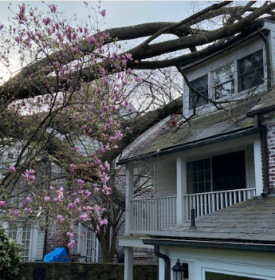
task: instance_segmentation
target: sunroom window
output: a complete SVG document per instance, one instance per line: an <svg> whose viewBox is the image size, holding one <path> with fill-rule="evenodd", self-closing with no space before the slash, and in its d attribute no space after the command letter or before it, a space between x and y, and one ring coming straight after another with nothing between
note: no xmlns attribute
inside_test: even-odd
<svg viewBox="0 0 275 280"><path fill-rule="evenodd" d="M193 88L200 92L203 95L207 97L208 97L208 75L204 75L204 76L198 78L190 82ZM204 105L207 104L207 99L200 97L190 89L189 90L189 110L193 109L195 107L199 107Z"/></svg>
<svg viewBox="0 0 275 280"><path fill-rule="evenodd" d="M238 67L238 88L239 92L246 90L263 83L264 76L263 61L263 52L264 51L260 50L258 51L253 53L237 61Z"/></svg>
<svg viewBox="0 0 275 280"><path fill-rule="evenodd" d="M242 151L216 156L206 159L189 162L187 164L187 194L215 191L220 191L246 188L245 156L245 152Z"/></svg>
<svg viewBox="0 0 275 280"><path fill-rule="evenodd" d="M234 64L232 63L220 68L217 70L212 72L212 76L213 84L215 99L219 99L234 93Z"/></svg>

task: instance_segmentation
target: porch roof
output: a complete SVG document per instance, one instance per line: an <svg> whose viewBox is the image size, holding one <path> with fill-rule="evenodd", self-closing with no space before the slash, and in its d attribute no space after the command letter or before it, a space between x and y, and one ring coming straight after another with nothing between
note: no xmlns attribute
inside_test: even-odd
<svg viewBox="0 0 275 280"><path fill-rule="evenodd" d="M181 225L165 230L160 231L151 236L155 239L163 238L171 240L178 239L183 240L218 241L258 243L274 244L275 240L275 195L271 195L266 197L256 197L246 201L231 206L210 214L197 218L196 223L196 229L189 229L190 222L186 222Z"/></svg>
<svg viewBox="0 0 275 280"><path fill-rule="evenodd" d="M266 108L275 105L275 87L270 92L266 92L255 95L246 100L239 101L234 104L230 104L226 106L227 111L223 110L209 113L201 114L195 117L187 124L182 125L179 129L172 127L164 130L157 135L150 141L142 147L138 147L138 149L133 149L130 154L120 160L118 164L124 164L128 162L141 160L179 151L196 147L196 143L200 145L206 145L214 142L207 140L223 141L228 140L225 136L235 135L233 137L242 137L254 133L259 133L261 129L255 129L251 117L246 115L247 112L254 111L258 109ZM176 122L182 120L181 116Z"/></svg>

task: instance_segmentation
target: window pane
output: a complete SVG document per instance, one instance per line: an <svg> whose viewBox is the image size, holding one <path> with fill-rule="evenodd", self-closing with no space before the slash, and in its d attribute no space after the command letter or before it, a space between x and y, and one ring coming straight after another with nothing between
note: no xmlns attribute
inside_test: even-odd
<svg viewBox="0 0 275 280"><path fill-rule="evenodd" d="M206 280L261 280L263 279L246 277L232 275L222 274L220 273L206 272Z"/></svg>
<svg viewBox="0 0 275 280"><path fill-rule="evenodd" d="M232 189L237 189L246 188L245 171L245 155L244 151L239 151L241 152L236 152L228 154L212 157L212 169L213 187L213 191L225 190Z"/></svg>
<svg viewBox="0 0 275 280"><path fill-rule="evenodd" d="M263 54L262 50L260 50L239 60L238 61L238 83L239 91L242 91L251 88L260 84L263 83L264 76L263 65Z"/></svg>
<svg viewBox="0 0 275 280"><path fill-rule="evenodd" d="M198 160L200 161L195 161L187 163L187 192L188 194L201 192L211 191L211 180L210 159L208 158L209 159Z"/></svg>
<svg viewBox="0 0 275 280"><path fill-rule="evenodd" d="M219 99L234 93L234 81L230 81L221 85L216 86L215 89L215 99Z"/></svg>
<svg viewBox="0 0 275 280"><path fill-rule="evenodd" d="M223 83L231 79L233 79L234 75L234 64L229 64L225 66L224 66L213 72L212 71L212 76L214 85L222 84Z"/></svg>
<svg viewBox="0 0 275 280"><path fill-rule="evenodd" d="M205 75L190 82L193 88L200 92L203 95L207 97L208 97L208 75ZM196 103L196 107L199 107L204 105L207 104L207 100L198 96L198 95L189 89L189 108L190 110L194 108L194 107Z"/></svg>

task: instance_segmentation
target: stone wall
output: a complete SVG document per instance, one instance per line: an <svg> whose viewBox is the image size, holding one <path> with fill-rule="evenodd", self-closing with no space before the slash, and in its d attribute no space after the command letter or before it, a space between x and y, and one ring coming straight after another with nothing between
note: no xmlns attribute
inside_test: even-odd
<svg viewBox="0 0 275 280"><path fill-rule="evenodd" d="M95 263L91 264L75 263L54 263L32 262L22 262L20 265L20 272L17 278L13 280L71 280L75 279L80 280L123 280L124 270L124 264L103 264ZM154 264L134 264L134 280L154 280L158 279L158 265Z"/></svg>

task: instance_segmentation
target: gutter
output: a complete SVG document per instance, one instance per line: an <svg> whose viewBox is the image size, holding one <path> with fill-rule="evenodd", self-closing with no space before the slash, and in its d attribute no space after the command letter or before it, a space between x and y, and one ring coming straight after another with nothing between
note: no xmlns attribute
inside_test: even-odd
<svg viewBox="0 0 275 280"><path fill-rule="evenodd" d="M165 263L165 272L164 279L166 280L170 280L171 277L170 276L171 265L170 264L170 258L167 256L161 253L160 254L159 247L160 246L156 245L154 247L154 252L157 257L164 259Z"/></svg>
<svg viewBox="0 0 275 280"><path fill-rule="evenodd" d="M239 138L244 137L249 135L261 133L263 129L260 127L251 127L251 128L243 130L239 130L233 133L231 132L224 134L216 135L199 141L191 142L178 146L173 146L173 148L169 148L162 150L161 151L148 154L130 158L128 158L121 160L116 164L121 165L123 165L130 162L144 160L171 154L182 151L185 151L193 148L205 146L207 145L221 142Z"/></svg>
<svg viewBox="0 0 275 280"><path fill-rule="evenodd" d="M144 238L143 243L147 245L162 246L185 247L198 248L217 249L236 250L241 251L245 251L273 253L275 252L275 245L271 244L264 244L248 243L226 242L210 241L212 240L206 241L186 240L182 240L154 239L145 239Z"/></svg>

